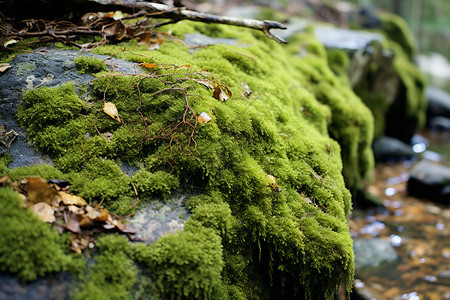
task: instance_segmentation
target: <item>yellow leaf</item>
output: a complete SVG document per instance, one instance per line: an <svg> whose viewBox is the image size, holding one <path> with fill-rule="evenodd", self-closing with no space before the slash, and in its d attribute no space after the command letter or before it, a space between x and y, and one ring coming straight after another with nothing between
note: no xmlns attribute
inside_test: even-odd
<svg viewBox="0 0 450 300"><path fill-rule="evenodd" d="M62 191L59 191L59 195L62 201L65 205L72 205L85 206L87 205L86 201L82 198L78 196L72 195Z"/></svg>
<svg viewBox="0 0 450 300"><path fill-rule="evenodd" d="M55 222L54 209L48 204L44 202L41 202L34 204L31 208L31 210L44 222L52 223Z"/></svg>
<svg viewBox="0 0 450 300"><path fill-rule="evenodd" d="M115 104L111 102L105 102L103 108L103 112L104 112L110 116L112 118L119 122L121 122L121 118L120 117L117 109Z"/></svg>
<svg viewBox="0 0 450 300"><path fill-rule="evenodd" d="M157 64L151 63L141 63L140 65L145 68L150 69L152 69L158 66Z"/></svg>

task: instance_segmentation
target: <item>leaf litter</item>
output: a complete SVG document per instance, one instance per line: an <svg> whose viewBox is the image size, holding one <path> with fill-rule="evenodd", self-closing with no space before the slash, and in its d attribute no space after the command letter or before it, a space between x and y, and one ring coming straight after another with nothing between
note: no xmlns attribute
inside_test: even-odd
<svg viewBox="0 0 450 300"><path fill-rule="evenodd" d="M134 234L135 230L129 225L124 223L124 219L110 212L106 209L101 207L101 203L94 207L90 205L81 197L68 193L70 186L67 181L47 180L40 177L27 177L21 178L17 181L12 181L7 174L6 176L0 177L0 186L10 185L18 192L24 201L23 206L31 210L43 221L54 225L60 234L64 232L70 232L71 247L73 251L81 254L84 249L89 248L94 248L96 239L95 235L101 232L113 230L126 234Z"/></svg>

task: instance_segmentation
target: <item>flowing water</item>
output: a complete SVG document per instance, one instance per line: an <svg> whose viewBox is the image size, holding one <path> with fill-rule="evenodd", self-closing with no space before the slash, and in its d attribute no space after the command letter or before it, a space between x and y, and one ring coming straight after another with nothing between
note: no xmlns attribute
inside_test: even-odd
<svg viewBox="0 0 450 300"><path fill-rule="evenodd" d="M450 299L450 205L442 205L428 200L411 197L406 192L409 169L413 163L409 162L393 164L378 164L375 169L374 182L369 190L378 196L384 205L376 209L360 210L355 209L351 217L350 223L351 233L354 238L380 238L390 243L396 251L398 257L395 261L356 274L355 288L361 294L365 294L364 299ZM443 164L450 164L450 135L441 133L426 133L431 145L428 149L439 153ZM424 156L438 157L435 152L429 152Z"/></svg>

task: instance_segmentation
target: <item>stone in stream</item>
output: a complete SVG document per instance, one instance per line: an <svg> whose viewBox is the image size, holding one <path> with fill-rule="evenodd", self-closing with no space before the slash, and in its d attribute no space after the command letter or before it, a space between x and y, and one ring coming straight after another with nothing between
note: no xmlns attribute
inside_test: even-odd
<svg viewBox="0 0 450 300"><path fill-rule="evenodd" d="M397 259L397 254L393 247L387 242L379 238L375 238L371 239L355 239L354 242L355 262L356 274L360 271L366 268L374 267L378 267L382 264L391 262Z"/></svg>
<svg viewBox="0 0 450 300"><path fill-rule="evenodd" d="M428 125L431 126L430 122L433 118L438 116L443 117L450 118L450 96L447 92L436 87L429 86L425 90L425 95L428 101L427 113Z"/></svg>
<svg viewBox="0 0 450 300"><path fill-rule="evenodd" d="M442 131L450 131L450 118L445 117L441 116L436 116L428 119L428 127L433 130Z"/></svg>
<svg viewBox="0 0 450 300"><path fill-rule="evenodd" d="M422 198L426 198L435 201L441 202L446 204L450 203L450 168L445 166L426 161L421 161L410 170L410 178L408 182L408 193L412 196Z"/></svg>
<svg viewBox="0 0 450 300"><path fill-rule="evenodd" d="M412 150L411 146L395 138L386 136L381 136L373 141L372 147L376 161L379 162L396 161L407 160L411 159L416 156L416 153Z"/></svg>

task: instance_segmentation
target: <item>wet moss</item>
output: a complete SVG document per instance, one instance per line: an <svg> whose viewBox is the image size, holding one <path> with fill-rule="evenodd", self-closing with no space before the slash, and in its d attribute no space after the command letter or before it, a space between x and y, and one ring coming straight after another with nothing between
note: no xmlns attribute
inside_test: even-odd
<svg viewBox="0 0 450 300"><path fill-rule="evenodd" d="M147 266L149 275L153 283L151 291L155 298L170 299L225 299L226 296L221 277L221 272L223 268L222 249L220 237L211 229L199 225L195 222L190 221L186 226L184 231L174 234L168 234L149 246L140 245L136 245L136 258Z"/></svg>
<svg viewBox="0 0 450 300"><path fill-rule="evenodd" d="M75 57L74 61L76 65L79 70L80 74L91 73L96 73L107 70L104 60L95 57L89 56L79 56Z"/></svg>
<svg viewBox="0 0 450 300"><path fill-rule="evenodd" d="M111 235L99 238L96 244L96 251L95 262L88 270L81 281L80 285L73 298L78 299L137 299L134 289L138 279L138 269L132 260L133 252L131 246L125 237L116 235Z"/></svg>
<svg viewBox="0 0 450 300"><path fill-rule="evenodd" d="M134 194L133 194L131 184L131 178L122 172L120 168L114 161L101 158L93 158L87 161L83 169L79 172L74 172L69 174L72 192L87 200L99 202L103 201L104 205L120 214L124 214L128 213L132 203Z"/></svg>
<svg viewBox="0 0 450 300"><path fill-rule="evenodd" d="M8 166L12 161L12 157L9 153L5 152L4 152L0 154L0 176L2 176L8 173Z"/></svg>
<svg viewBox="0 0 450 300"><path fill-rule="evenodd" d="M383 33L384 33L388 40L394 41L399 45L406 55L409 61L413 59L415 52L415 46L413 37L411 32L405 20L399 16L394 14L386 13L379 13L378 16L381 22L381 29Z"/></svg>
<svg viewBox="0 0 450 300"><path fill-rule="evenodd" d="M351 195L346 188L342 171L344 160L344 173L349 186L358 186L372 167L370 145L372 135L370 112L341 80L328 68L325 49L309 35L297 37L297 48L306 44L303 57L292 57L292 48L285 49L256 31L231 29L226 26L187 23L172 26L173 33L181 37L184 33L198 31L208 35L235 38L245 47L216 45L200 49L192 54L183 43L165 42L158 51L149 52L145 46L133 42L96 48L94 53L112 55L139 63L153 63L159 66L143 70L143 75L133 76L103 71L95 74L92 99L103 99L89 103L77 98L73 83L52 89L40 89L26 94L18 117L36 148L53 155L55 166L69 177L73 192L91 201L103 201L106 207L124 213L130 208L134 195L131 182L143 196L169 191L178 185L199 195L188 202L192 215L185 225L185 231L165 236L151 245L135 245L135 259L145 265L152 282L151 293L162 298L219 298L223 297L284 298L333 298L341 281L351 286L354 268L352 244L346 218L351 210ZM217 86L228 86L233 96L223 103L213 97L213 91L200 82L207 79ZM126 161L143 168L132 178L122 173L116 160ZM119 111L121 123L102 112L104 101L113 102ZM197 116L204 111L212 117L207 124L197 123ZM62 93L67 93L71 106L59 99ZM245 95L243 85L248 85L252 93ZM118 51L132 46L133 51ZM58 117L53 111L60 112L65 117ZM39 120L49 116L52 122Z"/></svg>
<svg viewBox="0 0 450 300"><path fill-rule="evenodd" d="M0 187L0 204L2 208L0 211L0 272L6 272L16 274L19 279L23 281L30 281L42 276L61 271L74 271L83 266L82 261L70 254L70 242L66 236L60 236L58 232L49 224L41 222L31 211L22 206L23 201L19 196L19 194L9 187Z"/></svg>
<svg viewBox="0 0 450 300"><path fill-rule="evenodd" d="M154 173L141 169L134 174L132 180L139 194L145 197L164 195L166 195L179 186L179 182L178 178L171 174L163 171L158 171Z"/></svg>

